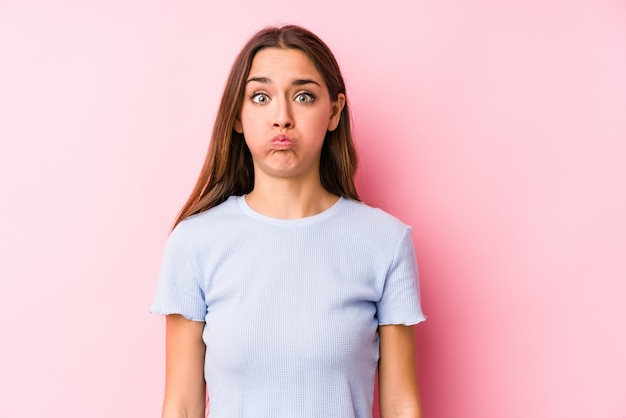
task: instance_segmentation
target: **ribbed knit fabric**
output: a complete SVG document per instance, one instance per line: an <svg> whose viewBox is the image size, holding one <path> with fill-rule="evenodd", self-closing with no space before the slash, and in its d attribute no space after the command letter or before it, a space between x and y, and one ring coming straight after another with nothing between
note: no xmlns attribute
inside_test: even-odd
<svg viewBox="0 0 626 418"><path fill-rule="evenodd" d="M261 215L250 208L242 196L230 198L221 205L182 221L171 234L167 242L152 313L181 314L191 320L205 322L203 337L206 346L205 377L209 388L210 418L371 418L375 372L379 355L377 327L384 324L415 324L425 319L420 307L416 265L410 228L381 210L343 198L322 214L297 220L281 220Z"/></svg>

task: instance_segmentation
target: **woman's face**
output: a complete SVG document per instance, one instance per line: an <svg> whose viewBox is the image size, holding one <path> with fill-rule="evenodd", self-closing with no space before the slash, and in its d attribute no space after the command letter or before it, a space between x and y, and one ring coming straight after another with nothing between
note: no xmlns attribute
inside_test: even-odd
<svg viewBox="0 0 626 418"><path fill-rule="evenodd" d="M331 101L328 90L323 78L307 55L298 49L267 48L260 51L254 57L246 84L244 97L240 112L235 124L235 130L243 135L252 155L256 180L264 176L288 178L319 178L319 164L322 146L327 130L333 130L337 127L346 97L341 93L336 101Z"/></svg>

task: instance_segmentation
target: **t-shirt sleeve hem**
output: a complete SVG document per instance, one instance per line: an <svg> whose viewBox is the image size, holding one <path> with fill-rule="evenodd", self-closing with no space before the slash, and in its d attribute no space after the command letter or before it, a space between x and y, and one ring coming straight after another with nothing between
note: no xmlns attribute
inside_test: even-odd
<svg viewBox="0 0 626 418"><path fill-rule="evenodd" d="M404 320L400 319L397 320L391 319L384 320L380 321L379 319L378 324L379 326L386 325L401 325L410 326L418 324L425 321L427 317L423 315L409 319Z"/></svg>
<svg viewBox="0 0 626 418"><path fill-rule="evenodd" d="M162 315L173 315L175 314L183 316L185 319L196 322L205 322L205 318L180 312L175 310L164 310L150 309L149 312L153 314Z"/></svg>

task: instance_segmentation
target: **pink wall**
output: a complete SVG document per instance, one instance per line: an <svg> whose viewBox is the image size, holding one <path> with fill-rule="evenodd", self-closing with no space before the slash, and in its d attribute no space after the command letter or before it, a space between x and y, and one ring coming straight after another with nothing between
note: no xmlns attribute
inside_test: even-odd
<svg viewBox="0 0 626 418"><path fill-rule="evenodd" d="M244 1L237 4L194 1L1 1L0 6L0 247L0 417L146 417L159 415L163 378L163 319L147 314L167 230L197 176L225 76L237 50L252 32L266 24L295 21L316 31L334 48L347 78L362 163L359 180L363 197L413 225L422 275L423 306L430 319L418 328L421 381L426 417L626 417L626 163L626 4L618 0L502 2L449 0L433 2L342 2Z"/></svg>

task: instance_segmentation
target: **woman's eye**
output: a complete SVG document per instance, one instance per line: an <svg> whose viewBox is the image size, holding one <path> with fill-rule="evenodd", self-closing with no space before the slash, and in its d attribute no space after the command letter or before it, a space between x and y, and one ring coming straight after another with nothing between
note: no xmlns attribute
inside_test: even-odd
<svg viewBox="0 0 626 418"><path fill-rule="evenodd" d="M296 95L295 100L296 102L301 103L310 103L314 101L315 100L315 96L311 93L307 92L301 92Z"/></svg>
<svg viewBox="0 0 626 418"><path fill-rule="evenodd" d="M253 102L257 104L264 104L268 103L270 99L268 95L264 93L253 93L250 97Z"/></svg>

